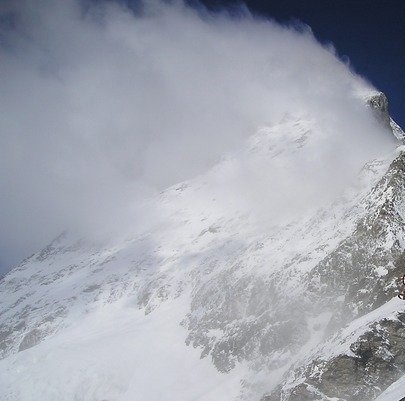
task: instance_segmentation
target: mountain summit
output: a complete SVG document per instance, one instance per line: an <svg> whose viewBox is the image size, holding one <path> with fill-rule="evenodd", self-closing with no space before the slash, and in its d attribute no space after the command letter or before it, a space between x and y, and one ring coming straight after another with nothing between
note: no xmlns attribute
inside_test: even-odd
<svg viewBox="0 0 405 401"><path fill-rule="evenodd" d="M307 113L287 114L280 120L258 129L240 149L228 154L205 173L171 187L139 205L139 218L119 237L91 239L67 232L14 268L0 282L0 399L10 401L135 401L175 400L234 401L333 401L398 401L405 393L401 386L405 364L405 302L396 298L401 289L400 277L405 273L405 155L402 130L389 116L387 99L383 93L369 93L363 96L375 118L375 122L392 140L392 148L381 149L381 154L363 163L355 178L344 168L331 182L329 169L318 163L315 150L330 144L340 133L325 137L321 122Z"/></svg>

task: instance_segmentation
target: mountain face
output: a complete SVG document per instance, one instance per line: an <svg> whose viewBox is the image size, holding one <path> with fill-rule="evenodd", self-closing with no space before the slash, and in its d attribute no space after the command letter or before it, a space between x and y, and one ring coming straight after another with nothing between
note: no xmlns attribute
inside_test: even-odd
<svg viewBox="0 0 405 401"><path fill-rule="evenodd" d="M400 401L405 364L405 303L396 297L401 288L400 278L405 272L405 148L398 146L396 153L371 160L364 165L357 182L331 203L283 222L266 224L239 204L224 204L215 193L233 160L224 160L208 173L169 188L143 205L146 218L130 235L120 239L92 241L65 232L42 250L25 260L2 279L0 287L0 398L8 401L43 400L107 401L130 400L148 401L166 399L186 400L337 401ZM278 124L259 130L237 157L253 160L249 166L255 169L263 158L276 158L286 152L300 152L317 126L310 118L289 116ZM380 123L401 142L404 132L389 118L386 96L378 92L366 100ZM281 131L293 132L285 142L273 142Z"/></svg>

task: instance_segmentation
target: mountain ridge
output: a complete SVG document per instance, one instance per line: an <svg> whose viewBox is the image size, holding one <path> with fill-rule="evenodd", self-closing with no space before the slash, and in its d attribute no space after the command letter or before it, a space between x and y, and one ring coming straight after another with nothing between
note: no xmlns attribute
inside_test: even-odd
<svg viewBox="0 0 405 401"><path fill-rule="evenodd" d="M157 204L146 201L146 217L153 210L153 219L129 237L113 242L97 243L63 234L42 250L24 261L0 280L0 319L1 383L6 401L30 399L28 387L15 385L16 372L32 373L32 394L41 394L44 400L129 400L136 396L148 401L179 390L184 400L252 399L292 401L372 400L399 377L405 363L401 352L402 336L405 305L393 298L399 289L397 278L405 268L404 196L405 192L405 150L400 146L394 161L391 155L370 161L364 166L358 183L346 191L331 205L321 206L306 214L292 213L289 221L270 223L258 221L238 198L232 203L224 202L218 189L230 178L235 159L227 158L205 175L173 186L159 194ZM253 164L242 164L255 172L264 159L281 157L285 151L300 152L317 126L308 118L290 116L278 125L263 128L250 138L246 149L236 157L255 160ZM174 366L152 354L149 369L161 362L160 373L174 369L160 389L142 388L142 380L150 381L134 363L144 364L147 357L132 338L138 339L149 352L156 346L167 359L175 356L159 346L159 331L167 348L172 342L187 363ZM379 93L367 98L379 121L401 141L404 133L389 117L386 96ZM56 382L51 373L62 355L60 369L68 375L71 385ZM89 345L92 338L116 351L125 362L112 361L108 350ZM286 142L274 142L284 129L293 132ZM206 386L191 375L192 369L206 375ZM82 350L76 361L68 359L75 346ZM122 348L111 340L114 335L122 339ZM124 364L132 367L140 377L133 377ZM324 351L327 347L341 350L336 354ZM182 384L174 384L181 375L187 377ZM83 377L70 371L74 364ZM39 360L43 371L33 372ZM387 353L378 355L381 343ZM110 361L117 372L107 366Z"/></svg>

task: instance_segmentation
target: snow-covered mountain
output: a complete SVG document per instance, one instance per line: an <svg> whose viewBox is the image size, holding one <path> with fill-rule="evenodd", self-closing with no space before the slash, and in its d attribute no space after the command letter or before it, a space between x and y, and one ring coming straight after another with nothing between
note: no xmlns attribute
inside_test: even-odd
<svg viewBox="0 0 405 401"><path fill-rule="evenodd" d="M289 204L288 213L278 217L277 202L270 205L242 193L236 197L232 186L235 179L249 180L265 169L269 160L281 170L291 167L290 158L298 159L318 141L323 140L317 121L307 115L287 115L280 121L258 130L241 149L228 156L206 173L165 190L157 197L146 201L139 207L137 224L119 238L91 240L66 232L11 271L0 281L0 399L12 401L136 401L178 400L231 401L235 400L290 401L322 400L347 401L390 401L405 396L405 388L401 393L401 377L405 369L405 303L396 297L400 287L399 277L405 272L405 150L401 143L404 133L389 117L387 100L382 93L374 93L366 98L387 135L394 134L398 141L396 152L383 150L379 158L368 160L357 177L338 194L323 199L311 208L301 209L292 198L278 201ZM256 192L261 196L273 188L261 189Z"/></svg>

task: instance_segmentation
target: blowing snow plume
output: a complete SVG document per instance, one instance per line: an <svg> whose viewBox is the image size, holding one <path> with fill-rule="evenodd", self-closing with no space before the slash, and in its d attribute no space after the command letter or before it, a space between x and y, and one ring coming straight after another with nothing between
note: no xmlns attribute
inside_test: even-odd
<svg viewBox="0 0 405 401"><path fill-rule="evenodd" d="M237 200L250 208L260 210L262 220L270 210L279 217L335 194L368 160L391 145L390 138L374 120L358 93L370 91L370 85L350 71L349 67L337 58L332 48L319 45L308 27L286 27L254 17L242 8L238 17L194 9L179 2L144 2L137 15L116 2L89 3L61 0L51 1L2 1L0 40L0 130L0 197L1 219L0 247L1 261L4 270L63 230L73 228L93 233L100 229L121 229L138 224L134 204L170 185L201 174L225 158L229 158L225 174L218 178L217 196L225 202ZM306 152L285 155L275 161L263 159L257 165L234 157L247 138L261 128L294 118L308 120L308 146ZM280 130L271 142L289 144L292 139L288 130Z"/></svg>

